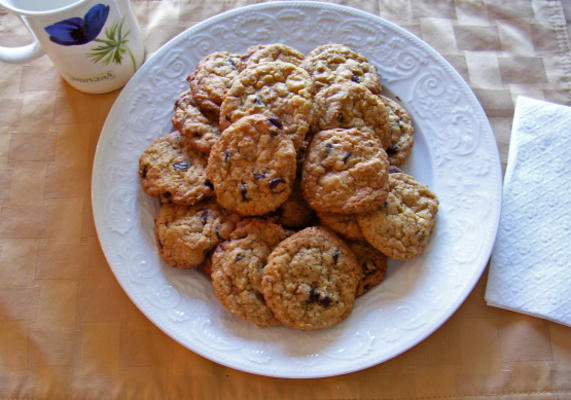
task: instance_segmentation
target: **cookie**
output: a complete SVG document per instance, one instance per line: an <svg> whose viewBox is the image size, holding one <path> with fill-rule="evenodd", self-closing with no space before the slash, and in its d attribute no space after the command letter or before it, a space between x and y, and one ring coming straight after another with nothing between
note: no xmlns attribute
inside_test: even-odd
<svg viewBox="0 0 571 400"><path fill-rule="evenodd" d="M351 82L346 82L331 85L317 93L315 97L315 105L314 132L335 128L356 128L362 131L369 131L379 138L385 150L391 145L387 111L385 106L378 96L373 94L362 85Z"/></svg>
<svg viewBox="0 0 571 400"><path fill-rule="evenodd" d="M229 240L223 242L218 245L212 256L212 270L211 277L214 290L222 305L234 315L260 326L275 326L280 324L266 304L261 291L262 272L266 264L267 258L275 246L287 237L286 231L279 225L273 223L266 219L252 218L240 222L230 236Z"/></svg>
<svg viewBox="0 0 571 400"><path fill-rule="evenodd" d="M382 89L381 79L374 65L369 62L367 58L344 45L340 44L326 44L313 49L306 57L300 66L307 70L315 82L316 90L319 91L333 84L341 82L351 82L360 84L367 88L372 94L379 94Z"/></svg>
<svg viewBox="0 0 571 400"><path fill-rule="evenodd" d="M387 258L384 254L377 250L365 241L348 241L347 243L349 247L353 252L361 268L361 278L358 285L356 295L360 296L369 291L369 290L383 281L387 270Z"/></svg>
<svg viewBox="0 0 571 400"><path fill-rule="evenodd" d="M179 132L176 131L158 138L143 152L139 159L139 173L144 191L151 196L160 197L162 202L172 202L184 205L192 205L203 199L214 195L212 184L207 180L206 175L207 156L193 149Z"/></svg>
<svg viewBox="0 0 571 400"><path fill-rule="evenodd" d="M264 115L256 114L240 119L225 130L212 148L209 156L207 168L207 175L213 184L215 193L218 201L223 207L243 215L261 215L275 210L289 197L295 179L296 161L296 153L292 142L283 132L280 124Z"/></svg>
<svg viewBox="0 0 571 400"><path fill-rule="evenodd" d="M220 126L224 130L234 122L245 116L255 114L264 114L272 119L292 141L296 150L299 149L312 123L312 103L314 91L312 80L306 71L290 63L276 61L259 64L245 69L236 77L221 106L220 117Z"/></svg>
<svg viewBox="0 0 571 400"><path fill-rule="evenodd" d="M218 243L229 238L230 234L238 221L239 217L220 207L214 199L209 199L192 206L184 206L168 203L162 205L155 218L156 236L159 252L166 263L184 269L196 268L204 262L209 251L213 249Z"/></svg>
<svg viewBox="0 0 571 400"><path fill-rule="evenodd" d="M379 141L372 133L355 129L338 129L323 130L315 134L306 153L302 174L302 187L304 198L313 209L319 212L350 214L362 213L374 210L382 204L388 194L388 173L389 165L388 158Z"/></svg>
<svg viewBox="0 0 571 400"><path fill-rule="evenodd" d="M299 180L295 180L291 193L287 200L275 211L274 215L276 222L287 228L294 229L298 229L307 227L315 222L316 218L316 215L314 211L307 203L303 197L301 189L301 184Z"/></svg>
<svg viewBox="0 0 571 400"><path fill-rule="evenodd" d="M240 55L234 54L227 52L214 52L202 59L197 65L193 73L187 77L194 99L201 110L212 118L217 119L220 113L220 106L235 77L237 76L241 65Z"/></svg>
<svg viewBox="0 0 571 400"><path fill-rule="evenodd" d="M273 44L262 44L249 47L241 58L242 63L241 70L247 67L265 62L280 61L290 63L299 66L305 57L304 54L292 47L281 43L277 43Z"/></svg>
<svg viewBox="0 0 571 400"><path fill-rule="evenodd" d="M324 227L310 227L295 233L277 245L271 253L263 271L262 289L265 300L277 319L285 325L297 329L312 330L330 327L340 322L347 317L352 310L360 272L360 268L353 253L341 239Z"/></svg>
<svg viewBox="0 0 571 400"><path fill-rule="evenodd" d="M365 240L355 217L355 215L349 214L328 213L318 212L317 215L321 223L342 236L347 239L360 240Z"/></svg>
<svg viewBox="0 0 571 400"><path fill-rule="evenodd" d="M191 147L201 152L208 154L212 146L221 134L221 131L217 120L213 121L209 120L198 108L190 90L188 90L180 95L175 103L174 113L171 119L174 128L178 130L182 136L184 136Z"/></svg>
<svg viewBox="0 0 571 400"><path fill-rule="evenodd" d="M388 113L388 118L391 135L391 145L386 150L389 157L390 164L397 166L403 164L410 155L414 142L414 128L408 111L401 105L395 101L385 96L379 96L385 105Z"/></svg>
<svg viewBox="0 0 571 400"><path fill-rule="evenodd" d="M439 204L436 196L427 186L420 183L412 176L402 173L393 173L388 175L390 190L384 205L370 213L358 215L357 220L363 234L368 242L387 256L399 260L407 260L419 256L427 245L434 228Z"/></svg>

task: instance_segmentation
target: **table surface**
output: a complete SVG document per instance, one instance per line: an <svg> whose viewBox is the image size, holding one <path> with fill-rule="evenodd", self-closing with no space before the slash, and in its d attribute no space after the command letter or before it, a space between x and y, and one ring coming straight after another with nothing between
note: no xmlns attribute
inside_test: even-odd
<svg viewBox="0 0 571 400"><path fill-rule="evenodd" d="M102 95L81 94L64 83L46 56L20 66L0 63L0 398L154 398L274 398L373 399L508 398L571 399L571 329L551 322L485 306L486 272L462 306L440 329L416 347L385 363L355 373L323 379L293 380L256 376L215 364L182 347L149 322L125 295L112 274L99 245L91 212L90 181L94 150L106 115L120 91ZM385 18L416 34L435 48L458 70L474 91L488 115L505 169L515 100L518 94L571 106L571 54L563 3L556 0L379 0L348 0L340 2ZM135 0L131 1L145 34L147 54L151 54L171 37L209 16L249 3L237 0L163 0ZM15 17L0 9L0 45L14 45L29 42L28 33Z"/></svg>

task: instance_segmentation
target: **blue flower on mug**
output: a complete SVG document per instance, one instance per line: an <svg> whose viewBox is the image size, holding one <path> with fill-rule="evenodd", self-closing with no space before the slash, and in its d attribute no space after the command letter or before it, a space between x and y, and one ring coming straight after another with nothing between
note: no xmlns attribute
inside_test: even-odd
<svg viewBox="0 0 571 400"><path fill-rule="evenodd" d="M109 13L110 7L102 4L97 4L90 9L85 15L83 19L78 17L66 19L46 27L44 29L50 36L51 41L64 46L82 45L92 41L98 36L106 22Z"/></svg>

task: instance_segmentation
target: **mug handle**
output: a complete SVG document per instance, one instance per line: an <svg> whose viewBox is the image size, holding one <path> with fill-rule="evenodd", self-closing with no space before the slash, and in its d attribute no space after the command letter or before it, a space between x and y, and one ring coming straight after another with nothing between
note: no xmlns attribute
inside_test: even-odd
<svg viewBox="0 0 571 400"><path fill-rule="evenodd" d="M44 54L44 52L38 40L33 33L32 34L34 42L24 46L8 47L0 46L0 61L11 63L21 63L32 60ZM21 16L18 16L20 20L28 29L28 31L32 32L27 23Z"/></svg>

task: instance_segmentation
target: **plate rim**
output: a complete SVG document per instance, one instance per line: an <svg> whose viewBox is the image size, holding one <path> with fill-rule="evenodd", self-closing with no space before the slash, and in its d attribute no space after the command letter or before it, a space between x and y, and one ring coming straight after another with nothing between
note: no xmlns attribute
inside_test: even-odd
<svg viewBox="0 0 571 400"><path fill-rule="evenodd" d="M290 379L310 379L344 375L384 363L410 350L428 338L446 322L453 315L472 292L486 268L492 252L499 224L502 196L502 183L501 164L496 137L490 125L488 117L472 89L454 67L437 51L427 43L412 33L394 23L374 14L348 6L331 3L308 1L276 1L238 7L212 16L191 26L174 36L154 51L122 89L111 108L101 129L93 157L91 183L91 207L98 240L106 260L120 286L129 299L146 318L168 336L187 349L215 363L234 369L257 375ZM384 359L363 364L354 365L336 372L326 372L308 373L301 370L296 373L285 374L278 371L263 371L243 365L237 366L223 358L219 358L196 349L192 349L178 337L178 332L169 332L167 328L156 322L148 307L126 288L114 266L109 260L108 250L104 246L102 238L102 212L99 205L96 201L98 188L97 182L100 178L101 170L101 144L116 113L129 98L124 94L135 84L134 75L141 74L152 67L152 61L187 36L202 29L234 15L266 9L278 9L284 7L307 7L342 11L351 14L356 15L380 25L385 25L397 31L424 49L467 91L470 103L477 107L494 141L494 159L492 163L497 176L496 183L493 193L498 193L496 207L490 210L495 214L491 230L493 232L482 245L483 249L476 264L481 265L478 269L474 268L467 290L452 303L447 303L447 311L426 330L423 330L420 338L415 337L400 351Z"/></svg>

